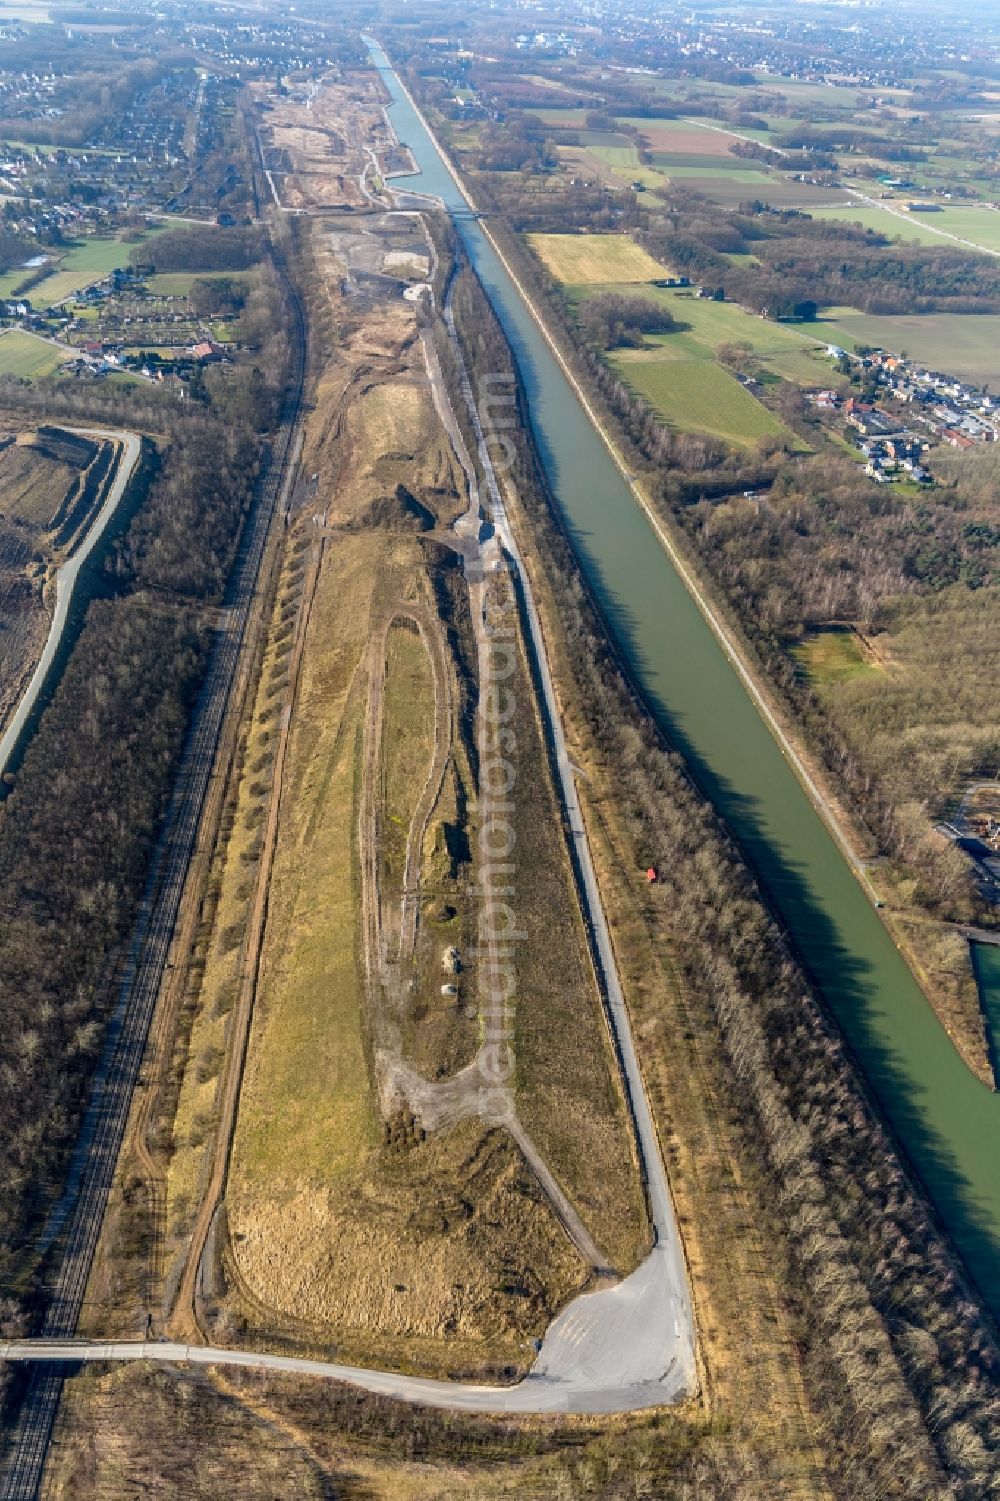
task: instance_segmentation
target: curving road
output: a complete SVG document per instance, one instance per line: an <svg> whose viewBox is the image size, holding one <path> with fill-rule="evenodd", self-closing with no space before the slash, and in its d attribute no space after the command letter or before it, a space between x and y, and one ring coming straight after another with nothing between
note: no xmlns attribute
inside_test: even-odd
<svg viewBox="0 0 1000 1501"><path fill-rule="evenodd" d="M103 535L123 496L137 464L142 449L139 434L123 430L68 427L64 429L93 439L116 442L121 447L114 478L104 502L79 546L56 573L56 603L46 643L30 680L0 741L0 777L6 772L24 729L35 707L62 641L78 576L83 564Z"/></svg>
<svg viewBox="0 0 1000 1501"><path fill-rule="evenodd" d="M533 1371L518 1384L506 1387L439 1380L272 1353L225 1349L169 1341L101 1342L46 1339L0 1342L0 1360L48 1365L141 1361L249 1368L339 1381L372 1393L446 1410L514 1414L609 1414L646 1408L681 1400L691 1392L690 1375L677 1350L672 1354L659 1344L659 1330L650 1327L649 1304L661 1274L654 1252L636 1273L613 1289L584 1295L574 1301L551 1326ZM639 1379L636 1352L645 1355L645 1376Z"/></svg>

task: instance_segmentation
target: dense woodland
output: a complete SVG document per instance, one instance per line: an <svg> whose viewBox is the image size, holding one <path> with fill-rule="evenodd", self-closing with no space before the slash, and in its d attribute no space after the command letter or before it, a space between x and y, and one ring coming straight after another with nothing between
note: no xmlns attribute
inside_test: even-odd
<svg viewBox="0 0 1000 1501"><path fill-rule="evenodd" d="M0 816L0 1002L5 1043L0 1070L0 1171L0 1287L13 1274L26 1230L51 1197L82 1106L112 999L112 956L126 935L140 891L161 805L181 742L187 710L201 670L206 643L192 614L135 597L95 601L59 688L37 731Z"/></svg>
<svg viewBox="0 0 1000 1501"><path fill-rule="evenodd" d="M1000 1485L998 1420L991 1394L1000 1371L1000 1357L888 1135L870 1108L843 1047L833 1032L720 823L639 707L610 649L523 432L513 483L531 513L539 554L546 560L589 726L622 799L641 863L656 863L661 873L660 919L684 939L677 956L691 992L709 1011L731 1068L731 1104L742 1116L745 1147L761 1174L791 1256L797 1293L810 1315L801 1324L802 1358L813 1402L823 1425L832 1485L850 1501L887 1496L976 1500ZM508 349L478 283L466 272L455 295L456 312L469 360L490 373L511 367ZM698 1493L718 1497L742 1494L731 1480Z"/></svg>
<svg viewBox="0 0 1000 1501"><path fill-rule="evenodd" d="M260 260L264 247L261 230L246 225L227 228L212 227L208 229L188 227L168 231L134 249L131 255L133 262L150 267L155 273L189 271L234 271L246 269Z"/></svg>
<svg viewBox="0 0 1000 1501"><path fill-rule="evenodd" d="M654 303L649 298L606 292L588 298L579 311L581 324L592 343L604 350L622 347L641 347L646 334L667 332L675 327L675 320L667 309Z"/></svg>
<svg viewBox="0 0 1000 1501"><path fill-rule="evenodd" d="M700 501L683 509L684 520L701 554L752 633L775 674L806 715L885 847L899 854L920 878L918 898L941 915L968 921L975 910L967 863L954 848L930 834L929 821L946 813L956 791L974 774L1000 765L1000 728L997 723L995 630L1000 597L1000 513L994 492L977 501L967 490L937 487L917 498L871 484L852 461L825 456L779 466L770 490L757 496ZM855 622L885 644L891 665L860 679L812 691L790 654L806 629L833 621ZM972 456L994 471L989 455Z"/></svg>

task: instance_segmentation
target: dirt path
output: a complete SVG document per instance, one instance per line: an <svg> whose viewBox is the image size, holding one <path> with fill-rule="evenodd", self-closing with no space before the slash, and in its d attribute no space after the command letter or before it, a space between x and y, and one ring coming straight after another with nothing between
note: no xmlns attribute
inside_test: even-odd
<svg viewBox="0 0 1000 1501"><path fill-rule="evenodd" d="M439 795L451 751L453 709L450 677L438 626L428 610L418 605L400 600L390 606L370 641L367 656L368 695L359 815L359 838L362 872L362 922L366 975L370 985L395 986L392 972L413 959L419 908L422 848L429 820ZM381 819L382 741L387 644L391 629L400 620L408 620L416 627L431 665L434 688L434 746L428 772L408 828L398 925L381 893L378 860L382 829Z"/></svg>
<svg viewBox="0 0 1000 1501"><path fill-rule="evenodd" d="M233 701L235 710L225 728L207 792L195 852L182 897L177 929L173 940L169 970L151 1034L151 1053L144 1066L137 1099L121 1157L124 1162L131 1156L144 1179L154 1234L148 1278L150 1293L147 1313L151 1331L162 1325L162 1314L153 1293L161 1277L166 1210L166 1180L163 1165L151 1141L174 1046L179 1016L189 978L188 958L193 951L201 918L204 889L212 859L238 745L240 724L252 683L252 667L268 625L258 605L253 621L248 625L247 642L241 655Z"/></svg>
<svg viewBox="0 0 1000 1501"><path fill-rule="evenodd" d="M197 1310L198 1289L203 1256L215 1215L225 1189L257 987L268 904L268 893L278 831L283 781L293 707L296 699L306 635L326 541L319 536L312 541L289 666L289 676L273 766L262 852L242 953L240 989L231 1024L211 1173L197 1216L168 1328L174 1333L197 1336L200 1332Z"/></svg>
<svg viewBox="0 0 1000 1501"><path fill-rule="evenodd" d="M408 831L401 903L398 961L400 966L412 960L415 948L417 923L420 904L420 884L422 851L430 818L439 797L451 752L451 744L454 727L451 682L438 624L413 615L432 665L434 684L434 749L431 765Z"/></svg>

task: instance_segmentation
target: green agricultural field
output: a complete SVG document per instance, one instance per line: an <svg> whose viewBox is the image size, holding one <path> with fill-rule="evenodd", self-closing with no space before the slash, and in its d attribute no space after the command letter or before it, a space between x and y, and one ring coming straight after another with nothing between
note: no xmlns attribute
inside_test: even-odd
<svg viewBox="0 0 1000 1501"><path fill-rule="evenodd" d="M839 190L797 182L775 172L751 174L744 169L741 175L717 170L714 176L694 175L683 177L684 185L726 208L736 208L740 202L749 199L759 199L777 208L796 208L812 213L816 206L830 206L843 197Z"/></svg>
<svg viewBox="0 0 1000 1501"><path fill-rule="evenodd" d="M58 148L52 145L32 142L27 142L8 136L0 130L0 138L9 150L22 152L30 154L35 153L42 155L53 155Z"/></svg>
<svg viewBox="0 0 1000 1501"><path fill-rule="evenodd" d="M985 206L945 206L939 211L923 215L889 211L881 206L848 203L844 208L819 208L810 211L815 218L843 220L852 223L859 223L893 238L899 237L927 245L938 246L949 243L949 236L955 236L987 250L1000 250L1000 213Z"/></svg>
<svg viewBox="0 0 1000 1501"><path fill-rule="evenodd" d="M608 147L635 148L631 138L622 132L615 130L596 130L586 129L578 132L580 144L588 148L599 147Z"/></svg>
<svg viewBox="0 0 1000 1501"><path fill-rule="evenodd" d="M65 356L51 344L36 336L14 328L0 334L0 374L27 379L39 378L52 374L64 360Z"/></svg>
<svg viewBox="0 0 1000 1501"><path fill-rule="evenodd" d="M537 109L533 109L529 112L546 124L569 129L574 129L585 125L586 116L589 111L579 107L570 108L554 106Z"/></svg>
<svg viewBox="0 0 1000 1501"><path fill-rule="evenodd" d="M655 359L644 358L645 351L619 351L610 356L611 364L625 380L643 395L671 426L681 431L706 433L738 446L748 447L765 437L788 438L790 433L773 414L763 406L728 372L711 360Z"/></svg>
<svg viewBox="0 0 1000 1501"><path fill-rule="evenodd" d="M58 263L50 275L30 289L27 295L35 306L58 303L107 276L111 271L128 264L129 246L115 239L95 239L81 243L68 252Z"/></svg>
<svg viewBox="0 0 1000 1501"><path fill-rule="evenodd" d="M249 273L245 271L219 271L201 272L182 272L158 273L146 278L145 284L150 293L156 296L187 297L193 283L200 280L218 280L223 279L234 282L246 281Z"/></svg>
<svg viewBox="0 0 1000 1501"><path fill-rule="evenodd" d="M679 325L671 332L649 336L641 349L615 351L608 357L616 370L652 403L672 425L681 430L708 433L743 447L764 437L791 437L784 425L737 381L715 358L723 344L746 345L759 362L762 380L781 378L817 388L837 381L829 362L816 346L818 337L795 326L762 319L734 304L714 302L670 289L649 287L642 294L669 309ZM578 303L590 294L581 288L569 293L571 303ZM624 284L615 289L626 293L635 289Z"/></svg>
<svg viewBox="0 0 1000 1501"><path fill-rule="evenodd" d="M587 145L587 154L595 158L625 180L642 182L646 187L654 187L663 186L666 180L664 173L652 167L643 165L639 161L637 149L632 145L614 146Z"/></svg>
<svg viewBox="0 0 1000 1501"><path fill-rule="evenodd" d="M947 205L941 214L933 216L934 224L940 219L940 227L950 233L984 248L1000 251L1000 212L985 206ZM995 183L992 191L997 191Z"/></svg>
<svg viewBox="0 0 1000 1501"><path fill-rule="evenodd" d="M859 96L864 97L866 92L858 86L844 86L813 83L795 79L777 77L766 73L758 75L757 82L761 88L778 94L789 103L816 105L853 111L857 108ZM903 101L910 97L905 91L879 90L880 94Z"/></svg>
<svg viewBox="0 0 1000 1501"><path fill-rule="evenodd" d="M559 281L569 285L593 285L613 283L639 283L651 281L666 274L666 269L624 234L530 234L527 239L545 266Z"/></svg>
<svg viewBox="0 0 1000 1501"><path fill-rule="evenodd" d="M54 264L51 273L28 291L27 296L35 307L59 303L110 274L114 270L128 265L131 251L135 245L165 231L165 226L147 232L140 237L126 242L115 238L94 237L78 241Z"/></svg>
<svg viewBox="0 0 1000 1501"><path fill-rule="evenodd" d="M932 368L967 380L994 385L1000 380L1000 315L970 315L948 314L875 316L854 309L837 307L825 310L819 321L795 325L805 334L814 333L817 337L851 351L859 344L873 345L898 354L904 354Z"/></svg>
<svg viewBox="0 0 1000 1501"><path fill-rule="evenodd" d="M875 231L892 239L898 238L925 245L940 246L943 242L942 236L927 223L932 217L935 222L942 216L935 214L924 218L891 212L880 207L846 200L843 207L817 207L808 211L815 219L836 220Z"/></svg>
<svg viewBox="0 0 1000 1501"><path fill-rule="evenodd" d="M734 173L748 172L761 176L769 175L767 166L749 159L708 153L665 151L658 150L651 153L653 164L667 173L702 174L709 177Z"/></svg>
<svg viewBox="0 0 1000 1501"><path fill-rule="evenodd" d="M849 377L840 373L825 351L809 347L804 347L799 350L767 354L763 362L762 379L766 380L769 375L797 383L806 388L822 387L836 389L849 383Z"/></svg>
<svg viewBox="0 0 1000 1501"><path fill-rule="evenodd" d="M767 143L772 135L780 133L788 129L793 122L784 115L774 115L754 110L754 116L765 121L765 128L740 126L733 127L733 131L741 136ZM696 110L687 117L688 123L713 130L725 129L718 120L706 117L699 118Z"/></svg>
<svg viewBox="0 0 1000 1501"><path fill-rule="evenodd" d="M480 146L481 134L479 125L473 121L468 124L459 126L452 125L448 132L448 138L451 144L455 149L460 151L476 149Z"/></svg>
<svg viewBox="0 0 1000 1501"><path fill-rule="evenodd" d="M675 331L652 336L649 342L659 350L663 358L714 358L720 345L726 343L748 343L755 355L764 356L801 352L815 346L821 337L802 332L799 327L760 318L736 304L703 299L671 289L651 288L645 294L668 309L679 325Z"/></svg>
<svg viewBox="0 0 1000 1501"><path fill-rule="evenodd" d="M642 294L670 310L678 326L668 333L647 336L644 349L623 353L624 360L652 365L700 360L714 362L721 345L728 344L749 346L749 352L759 361L762 380L782 378L809 387L829 387L842 383L825 352L828 342L842 342L839 328L820 323L799 325L762 319L734 303L718 302L671 289L648 287ZM594 293L580 287L569 292L569 302L576 305ZM613 290L634 292L634 287L623 285Z"/></svg>
<svg viewBox="0 0 1000 1501"><path fill-rule="evenodd" d="M700 179L711 183L716 179L761 187L766 183L770 175L765 168L749 166L735 158L733 166L725 165L724 160L717 158L713 159L714 164L708 166L701 164L701 159L696 157L687 163L678 155L673 156L669 166L660 159L667 153L656 153L653 162L662 168L672 180ZM753 196L744 192L743 197Z"/></svg>

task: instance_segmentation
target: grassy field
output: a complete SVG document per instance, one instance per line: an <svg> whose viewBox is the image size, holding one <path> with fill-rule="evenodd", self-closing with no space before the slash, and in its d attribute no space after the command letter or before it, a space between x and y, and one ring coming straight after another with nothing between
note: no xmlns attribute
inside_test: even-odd
<svg viewBox="0 0 1000 1501"><path fill-rule="evenodd" d="M940 222L941 228L986 249L1000 250L1000 212L985 206L946 205L940 213L927 217L927 222L936 225Z"/></svg>
<svg viewBox="0 0 1000 1501"><path fill-rule="evenodd" d="M654 405L670 424L681 430L707 433L745 447L765 437L790 437L788 429L716 361L717 351L725 343L745 346L758 362L761 379L789 379L806 386L825 386L835 380L828 361L817 349L820 336L825 344L834 334L812 335L805 329L756 317L735 304L699 298L671 289L650 287L642 294L668 308L678 324L671 332L648 336L643 348L613 352L609 357L616 370ZM578 303L589 294L583 288L569 292L570 302Z"/></svg>
<svg viewBox="0 0 1000 1501"><path fill-rule="evenodd" d="M708 360L653 360L636 357L634 351L621 351L610 356L614 368L677 430L706 433L739 446L751 446L762 437L790 437L784 425L722 367Z"/></svg>
<svg viewBox="0 0 1000 1501"><path fill-rule="evenodd" d="M26 379L38 378L50 375L63 363L67 356L50 343L36 336L16 328L0 333L0 373Z"/></svg>
<svg viewBox="0 0 1000 1501"><path fill-rule="evenodd" d="M706 165L695 158L690 164L678 156L671 156L668 163L663 154L656 154L653 161L673 180L682 181L694 187L692 179L712 183L718 181L754 185L762 188L768 181L767 169L749 167L741 163L731 166L724 164ZM743 192L742 197L754 197L753 193ZM711 193L710 189L704 191Z"/></svg>
<svg viewBox="0 0 1000 1501"><path fill-rule="evenodd" d="M803 335L797 328L757 317L735 304L680 295L672 289L654 288L648 295L668 308L680 326L678 331L653 337L652 343L677 357L714 355L720 345L727 342L749 343L754 354L761 356L789 352L799 352L816 342Z"/></svg>
<svg viewBox="0 0 1000 1501"><path fill-rule="evenodd" d="M920 244L940 246L944 242L941 235L927 224L931 218L936 222L944 216L937 214L924 219L919 216L900 217L877 206L847 201L843 207L832 208L821 206L809 211L813 218L825 220L836 220L873 230L892 239L898 238Z"/></svg>
<svg viewBox="0 0 1000 1501"><path fill-rule="evenodd" d="M544 123L569 129L574 129L584 126L588 110L581 107L566 107L555 105L542 108L532 108L531 113Z"/></svg>
<svg viewBox="0 0 1000 1501"><path fill-rule="evenodd" d="M830 684L841 683L878 674L880 669L869 660L857 635L848 626L837 626L811 633L796 650L795 656L812 683L819 687Z"/></svg>
<svg viewBox="0 0 1000 1501"><path fill-rule="evenodd" d="M685 185L727 208L736 208L742 200L749 198L759 199L777 208L797 208L811 213L815 207L823 207L835 202L843 196L838 190L795 181L773 172L766 175L757 175L752 185L740 178L721 172L714 176L692 175L685 179Z"/></svg>
<svg viewBox="0 0 1000 1501"><path fill-rule="evenodd" d="M924 215L906 213L903 217L875 205L849 204L842 209L821 207L811 211L816 218L842 220L876 230L892 238L898 237L925 245L940 246L951 242L947 237L952 235L988 250L1000 250L1000 212L981 206L944 206L939 211Z"/></svg>
<svg viewBox="0 0 1000 1501"><path fill-rule="evenodd" d="M829 379L830 361L816 353L818 345L824 346L835 336L819 331L812 333L813 325L792 325L760 318L733 303L702 299L671 289L650 287L643 294L668 309L678 325L672 332L648 336L646 349L632 353L632 358L666 360L714 359L720 346L727 343L746 345L767 369L773 364L774 372L810 385L826 384ZM578 302L588 295L585 290L570 293L571 302Z"/></svg>
<svg viewBox="0 0 1000 1501"><path fill-rule="evenodd" d="M0 298L6 299L14 296L16 290L26 279L31 273L31 269L22 265L13 269L0 273Z"/></svg>
<svg viewBox="0 0 1000 1501"><path fill-rule="evenodd" d="M615 234L532 234L527 237L533 248L552 275L565 284L576 285L648 282L666 274L666 269L626 236Z"/></svg>
<svg viewBox="0 0 1000 1501"><path fill-rule="evenodd" d="M128 265L130 246L116 239L94 239L81 242L60 259L53 272L26 294L36 307L59 302L90 285L101 280L113 270Z"/></svg>
<svg viewBox="0 0 1000 1501"><path fill-rule="evenodd" d="M777 94L790 103L815 105L852 110L856 108L860 92L864 96L859 87L847 85L832 85L810 82L764 73L757 75L758 86L767 92ZM910 96L904 91L886 90L886 96L904 100Z"/></svg>
<svg viewBox="0 0 1000 1501"><path fill-rule="evenodd" d="M701 152L681 152L666 150L657 150L652 153L653 162L667 172L686 170L690 173L701 171L707 176L736 171L749 171L760 176L767 176L768 170L764 164L731 156Z"/></svg>
<svg viewBox="0 0 1000 1501"><path fill-rule="evenodd" d="M633 145L587 145L586 154L594 158L600 163L609 168L620 178L626 182L639 181L649 188L663 185L666 179L665 174L652 167L640 164L637 150Z"/></svg>
<svg viewBox="0 0 1000 1501"><path fill-rule="evenodd" d="M870 315L851 308L836 307L824 310L818 322L796 325L805 333L815 333L816 337L850 350L858 344L877 346L894 353L903 353L933 369L975 382L994 384L1000 373L1000 315L929 314L925 315Z"/></svg>
<svg viewBox="0 0 1000 1501"><path fill-rule="evenodd" d="M37 153L44 156L54 154L59 148L49 144L26 142L0 132L0 138L4 143L5 147L29 154ZM0 12L0 19L8 13Z"/></svg>
<svg viewBox="0 0 1000 1501"><path fill-rule="evenodd" d="M60 302L107 276L111 271L129 265L130 253L135 245L165 231L166 226L160 226L136 238L125 241L110 237L93 237L77 241L53 264L49 274L24 294L36 308ZM15 286L24 280L28 273L22 269L16 275ZM0 295L11 295L13 288L5 294L0 287Z"/></svg>
<svg viewBox="0 0 1000 1501"><path fill-rule="evenodd" d="M240 1204L289 1192L295 1182L319 1181L329 1188L350 1175L358 1159L377 1143L377 1123L369 1089L363 1038L363 1006L355 953L355 749L361 726L359 703L347 708L347 691L366 638L371 596L370 543L325 572L313 610L319 639L304 664L290 772L294 798L297 780L307 768L314 779L307 821L297 800L289 805L289 818L271 879L270 961L256 1007L234 1146L232 1180L234 1197ZM329 594L334 588L341 594L335 614ZM337 638L330 636L331 616L337 620Z"/></svg>
<svg viewBox="0 0 1000 1501"><path fill-rule="evenodd" d="M766 382L770 376L793 381L807 388L820 386L829 389L842 387L849 382L849 377L840 373L825 352L808 347L768 354L764 360L761 378Z"/></svg>
<svg viewBox="0 0 1000 1501"><path fill-rule="evenodd" d="M223 279L237 283L246 280L249 274L244 271L227 271L223 272L183 272L157 273L147 278L146 284L152 295L161 296L186 297L195 281Z"/></svg>

